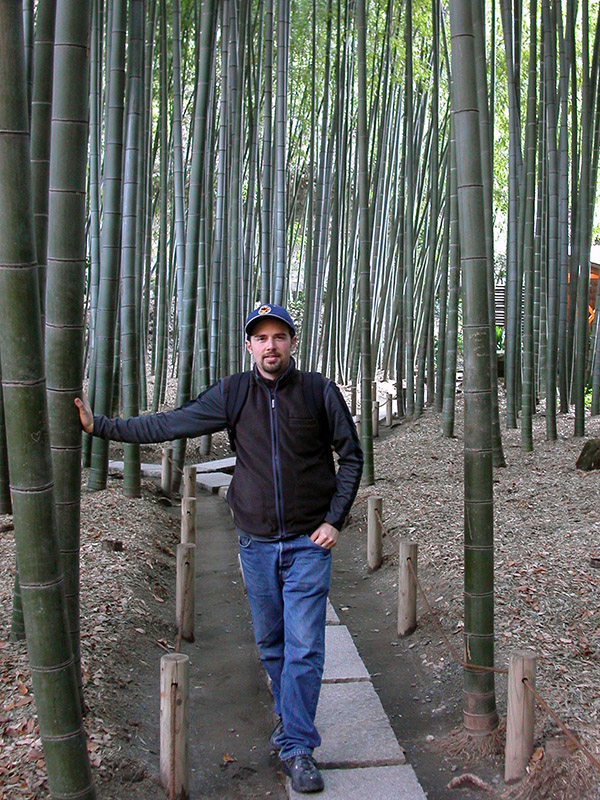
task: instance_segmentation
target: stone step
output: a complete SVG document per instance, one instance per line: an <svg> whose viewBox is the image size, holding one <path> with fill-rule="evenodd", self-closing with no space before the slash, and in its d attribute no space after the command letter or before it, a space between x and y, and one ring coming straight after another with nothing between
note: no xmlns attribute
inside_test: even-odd
<svg viewBox="0 0 600 800"><path fill-rule="evenodd" d="M340 768L395 765L405 763L405 755L396 738L380 701L370 680L340 683L323 683L315 723L322 739L322 745L313 753L317 762L321 767Z"/></svg>
<svg viewBox="0 0 600 800"><path fill-rule="evenodd" d="M369 681L370 677L346 626L340 625L328 625L326 629L325 648L325 657L323 677L323 683L336 683L363 680Z"/></svg>
<svg viewBox="0 0 600 800"><path fill-rule="evenodd" d="M393 765L395 766L370 767L347 769L329 769L324 771L325 789L317 796L323 800L426 800L426 796L418 781L413 769L410 765ZM288 777L288 797L292 800L300 800L307 795L294 792Z"/></svg>

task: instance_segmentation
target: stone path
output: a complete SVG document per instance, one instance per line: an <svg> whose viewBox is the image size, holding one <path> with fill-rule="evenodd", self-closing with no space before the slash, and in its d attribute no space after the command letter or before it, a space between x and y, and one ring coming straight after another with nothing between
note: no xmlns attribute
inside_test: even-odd
<svg viewBox="0 0 600 800"><path fill-rule="evenodd" d="M411 766L407 764L404 752L398 742L347 626L341 624L333 606L328 601L326 637L326 652L323 681L316 721L323 743L314 753L318 765L322 768L325 780L325 790L317 796L325 800L363 800L373 798L380 800L426 800L426 796ZM233 467L233 459L225 459L218 462L198 464L197 485L200 489L224 497L232 476L219 470ZM160 465L143 464L141 473L148 476L160 476ZM287 778L287 792L289 800L299 800L307 795L296 793ZM109 469L122 470L122 462L110 461Z"/></svg>

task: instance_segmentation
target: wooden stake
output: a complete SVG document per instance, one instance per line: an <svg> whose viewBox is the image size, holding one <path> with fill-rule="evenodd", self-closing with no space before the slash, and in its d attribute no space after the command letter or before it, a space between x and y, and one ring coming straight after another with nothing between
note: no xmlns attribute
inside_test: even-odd
<svg viewBox="0 0 600 800"><path fill-rule="evenodd" d="M195 465L184 466L183 473L183 497L196 498L196 481L197 471Z"/></svg>
<svg viewBox="0 0 600 800"><path fill-rule="evenodd" d="M170 446L164 446L162 450L161 477L161 489L163 494L168 497L171 495L172 477L172 466L173 448Z"/></svg>
<svg viewBox="0 0 600 800"><path fill-rule="evenodd" d="M181 543L187 543L196 544L196 497L183 496L181 502Z"/></svg>
<svg viewBox="0 0 600 800"><path fill-rule="evenodd" d="M374 571L380 567L382 562L382 529L380 519L382 512L382 497L368 496L368 522L367 545L367 563L369 571Z"/></svg>
<svg viewBox="0 0 600 800"><path fill-rule="evenodd" d="M405 636L415 631L417 616L417 584L409 565L409 560L416 576L417 573L417 559L418 545L407 539L401 539L399 545L399 568L398 591L398 636Z"/></svg>
<svg viewBox="0 0 600 800"><path fill-rule="evenodd" d="M505 761L505 782L509 783L519 780L524 776L526 768L533 751L534 731L534 696L524 684L524 680L535 689L536 665L536 656L533 651L521 650L511 654L509 661L507 715Z"/></svg>
<svg viewBox="0 0 600 800"><path fill-rule="evenodd" d="M361 439L361 420L360 416L355 416L354 419L355 424L357 432L358 438Z"/></svg>
<svg viewBox="0 0 600 800"><path fill-rule="evenodd" d="M189 762L188 729L189 663L189 657L179 652L162 656L160 668L160 779L163 786L167 791L169 800L189 800Z"/></svg>
<svg viewBox="0 0 600 800"><path fill-rule="evenodd" d="M373 437L379 437L379 403L376 399L372 404L372 421Z"/></svg>
<svg viewBox="0 0 600 800"><path fill-rule="evenodd" d="M387 393L386 406L386 426L391 428L393 420L392 397L392 393Z"/></svg>
<svg viewBox="0 0 600 800"><path fill-rule="evenodd" d="M190 641L194 640L195 592L195 544L187 543L182 543L177 546L176 605L176 623L183 639Z"/></svg>
<svg viewBox="0 0 600 800"><path fill-rule="evenodd" d="M355 416L357 409L357 389L356 385L351 385L351 393L350 410L352 415Z"/></svg>

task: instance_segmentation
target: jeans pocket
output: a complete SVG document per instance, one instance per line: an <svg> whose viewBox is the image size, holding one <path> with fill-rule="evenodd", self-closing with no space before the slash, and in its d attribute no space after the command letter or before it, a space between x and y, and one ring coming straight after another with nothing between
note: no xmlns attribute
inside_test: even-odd
<svg viewBox="0 0 600 800"><path fill-rule="evenodd" d="M252 540L249 536L241 534L242 535L238 535L238 538L239 546L244 549L248 549L250 547Z"/></svg>
<svg viewBox="0 0 600 800"><path fill-rule="evenodd" d="M315 542L307 535L307 539L310 545L314 547L318 550L328 554L331 554L331 549L329 548L324 547L321 545Z"/></svg>

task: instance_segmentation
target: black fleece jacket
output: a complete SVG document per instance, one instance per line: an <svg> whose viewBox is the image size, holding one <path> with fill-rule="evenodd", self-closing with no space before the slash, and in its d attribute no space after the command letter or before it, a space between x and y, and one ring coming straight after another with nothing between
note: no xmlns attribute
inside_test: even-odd
<svg viewBox="0 0 600 800"><path fill-rule="evenodd" d="M363 457L355 426L343 397L334 382L325 381L324 404L329 430L329 440L325 440L322 426L312 416L306 405L302 388L302 374L292 361L286 373L275 381L265 380L254 368L245 403L236 424L236 466L227 497L237 527L250 535L274 539L310 534L324 521L340 530L357 493L362 471ZM222 380L195 399L172 411L125 419L94 416L94 435L117 441L147 443L194 437L224 429L228 424ZM336 474L331 447L338 454L338 468Z"/></svg>

